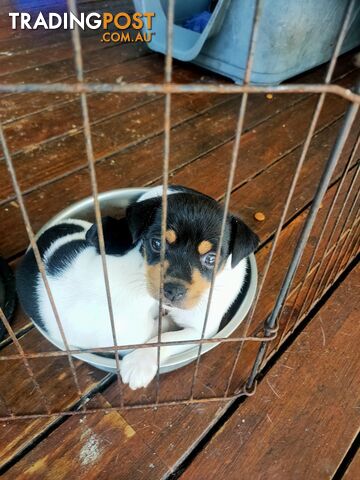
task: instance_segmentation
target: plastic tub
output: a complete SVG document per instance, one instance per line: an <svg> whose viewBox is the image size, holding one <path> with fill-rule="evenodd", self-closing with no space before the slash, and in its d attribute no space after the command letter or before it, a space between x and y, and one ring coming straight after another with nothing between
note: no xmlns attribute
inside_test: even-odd
<svg viewBox="0 0 360 480"><path fill-rule="evenodd" d="M340 0L264 0L261 7L260 20L251 78L252 84L276 84L325 62L330 59L342 22L348 1ZM188 30L181 26L185 18L206 9L208 1L181 0L176 2L173 44L173 56L180 60L191 61L201 66L231 78L238 83L243 83L252 25L255 13L255 0L219 0L208 24L201 34ZM152 31L155 34L148 45L154 51L166 53L166 1L152 0L134 0L136 10L155 12ZM358 3L352 16L352 21L342 48L342 54L360 44L360 6Z"/></svg>

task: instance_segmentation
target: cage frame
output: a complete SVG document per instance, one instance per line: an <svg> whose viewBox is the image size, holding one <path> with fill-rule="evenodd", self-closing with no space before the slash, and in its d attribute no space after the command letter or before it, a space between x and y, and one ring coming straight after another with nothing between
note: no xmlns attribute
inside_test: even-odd
<svg viewBox="0 0 360 480"><path fill-rule="evenodd" d="M360 145L359 133L340 180L296 296L293 307L282 335L278 336L279 321L300 261L305 249L320 207L345 144L360 108L360 77L353 91L331 83L336 63L354 11L356 0L349 0L323 84L285 84L274 86L261 86L251 85L251 70L255 52L262 0L255 0L255 13L252 28L244 81L243 85L227 84L181 84L172 82L172 43L175 0L168 0L167 47L165 58L164 80L162 84L140 83L85 83L79 26L71 31L76 75L76 83L51 83L0 84L0 93L79 93L87 161L94 205L94 212L99 235L99 245L111 327L114 345L110 347L85 349L71 349L67 341L46 274L24 200L24 195L20 188L2 124L0 122L0 142L24 223L66 350L35 353L25 352L4 313L0 307L0 317L18 353L0 356L0 361L21 360L44 405L44 412L14 414L0 394L0 401L7 407L8 415L0 417L0 421L49 417L61 417L131 409L150 408L183 404L229 401L240 396L251 396L255 393L258 375L265 358L268 344L276 339L281 343L294 313L294 305L312 269L316 268L316 275L320 272L327 255L314 267L317 251L337 199ZM161 234L161 253L158 341L150 344L118 345L116 337L101 217L101 211L87 99L88 93L160 93L164 95L164 144L162 170L163 183ZM224 212L214 268L209 293L206 313L200 339L165 342L161 341L161 331L167 210L167 188L169 184L169 165L171 149L171 96L178 93L242 94L235 132L235 139L229 166L224 202ZM243 336L205 338L205 332L224 233L236 168L239 162L239 153L247 106L248 96L257 93L269 94L312 93L319 96L291 182L254 302L245 320L245 332ZM247 335L270 268L277 245L286 220L287 213L326 98L330 94L340 96L350 103L330 154L326 163L287 270L270 315L265 319L261 335ZM72 355L86 352L114 352L116 362L116 373L120 402L119 406L99 408L86 408L86 397L81 389L73 361ZM123 386L120 373L119 349L157 348L156 400L151 403L124 404ZM341 261L339 269L336 261L328 276L328 269L339 245L341 258L354 259L360 246L357 237L360 216L356 212L359 196L359 190L347 218L343 218L345 208L356 185L360 168L358 164L346 195L345 200L330 235L326 249L326 254L333 248L319 283L310 301L310 310L318 300L319 289L323 295L332 279L341 273ZM161 345L196 344L198 349L189 397L172 401L160 401L160 375L159 371ZM48 401L29 363L29 359L57 357L66 356L80 403L77 410L52 411ZM220 343L235 342L238 346L224 395L202 398L194 397L194 388L198 374L202 345L208 343ZM248 380L231 394L230 389L243 347L247 341L260 343ZM291 331L300 323L311 288L309 287L305 301ZM77 14L76 0L67 0L68 10ZM333 246L329 244L342 220L344 220L337 239ZM347 220L355 212L355 218L351 226L347 226Z"/></svg>

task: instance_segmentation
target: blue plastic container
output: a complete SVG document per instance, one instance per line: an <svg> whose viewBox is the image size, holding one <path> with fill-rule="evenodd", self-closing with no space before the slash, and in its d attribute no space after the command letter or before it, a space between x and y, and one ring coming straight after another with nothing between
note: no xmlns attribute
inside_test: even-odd
<svg viewBox="0 0 360 480"><path fill-rule="evenodd" d="M264 0L261 7L260 20L251 78L252 84L278 84L284 80L325 62L330 59L342 22L348 1L342 0ZM253 20L255 12L255 0L219 0L204 31L199 33L187 29L182 26L187 18L208 8L209 0L177 0L175 8L175 19L173 43L173 57L183 61L191 61L201 66L231 78L238 83L243 82ZM167 0L133 0L137 11L155 12L152 31L156 34L148 45L154 51L166 53L166 22ZM342 48L342 53L350 50L360 44L360 0L356 5L349 30Z"/></svg>

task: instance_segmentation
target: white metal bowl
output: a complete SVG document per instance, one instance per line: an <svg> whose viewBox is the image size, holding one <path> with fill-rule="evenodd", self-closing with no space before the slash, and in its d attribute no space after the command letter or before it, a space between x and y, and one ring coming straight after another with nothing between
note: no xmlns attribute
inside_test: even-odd
<svg viewBox="0 0 360 480"><path fill-rule="evenodd" d="M254 254L249 255L250 275L250 282L246 293L239 307L233 316L229 321L213 338L220 338L229 337L237 328L241 323L247 314L250 308L255 296L257 285L257 267ZM131 188L127 189L120 189L106 192L99 195L99 199L101 207L102 215L111 215L119 217L119 213L127 207L129 203L133 202L143 193L148 189L143 188ZM59 213L43 226L36 236L38 236L55 223L68 218L77 218L94 222L94 206L93 197L89 197L70 206ZM192 362L197 358L198 350L198 345L193 345L183 352L172 356L160 369L160 373L166 373L182 367ZM115 359L106 357L93 353L81 353L73 356L102 370L109 372L116 372L116 368ZM65 351L64 344L53 340L45 331L35 324L37 328L48 341L60 349ZM201 356L221 343L222 342L203 344L201 351Z"/></svg>

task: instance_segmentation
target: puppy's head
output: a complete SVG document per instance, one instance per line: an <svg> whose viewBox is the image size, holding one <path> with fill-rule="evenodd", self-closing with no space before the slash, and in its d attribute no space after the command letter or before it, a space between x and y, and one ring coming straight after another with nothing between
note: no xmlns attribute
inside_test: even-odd
<svg viewBox="0 0 360 480"><path fill-rule="evenodd" d="M166 238L166 248L164 268L164 297L167 305L185 309L189 309L195 306L204 292L209 288L219 239L223 215L223 208L212 198L196 193L177 193L168 196L168 204ZM134 243L141 241L141 250L146 266L146 276L148 291L155 299L159 299L160 277L161 220L162 211L161 198L157 197L133 204L127 208L127 220ZM230 254L231 256L231 266L235 267L241 260L255 250L258 244L258 238L239 218L229 215L227 219L218 272L222 270Z"/></svg>

